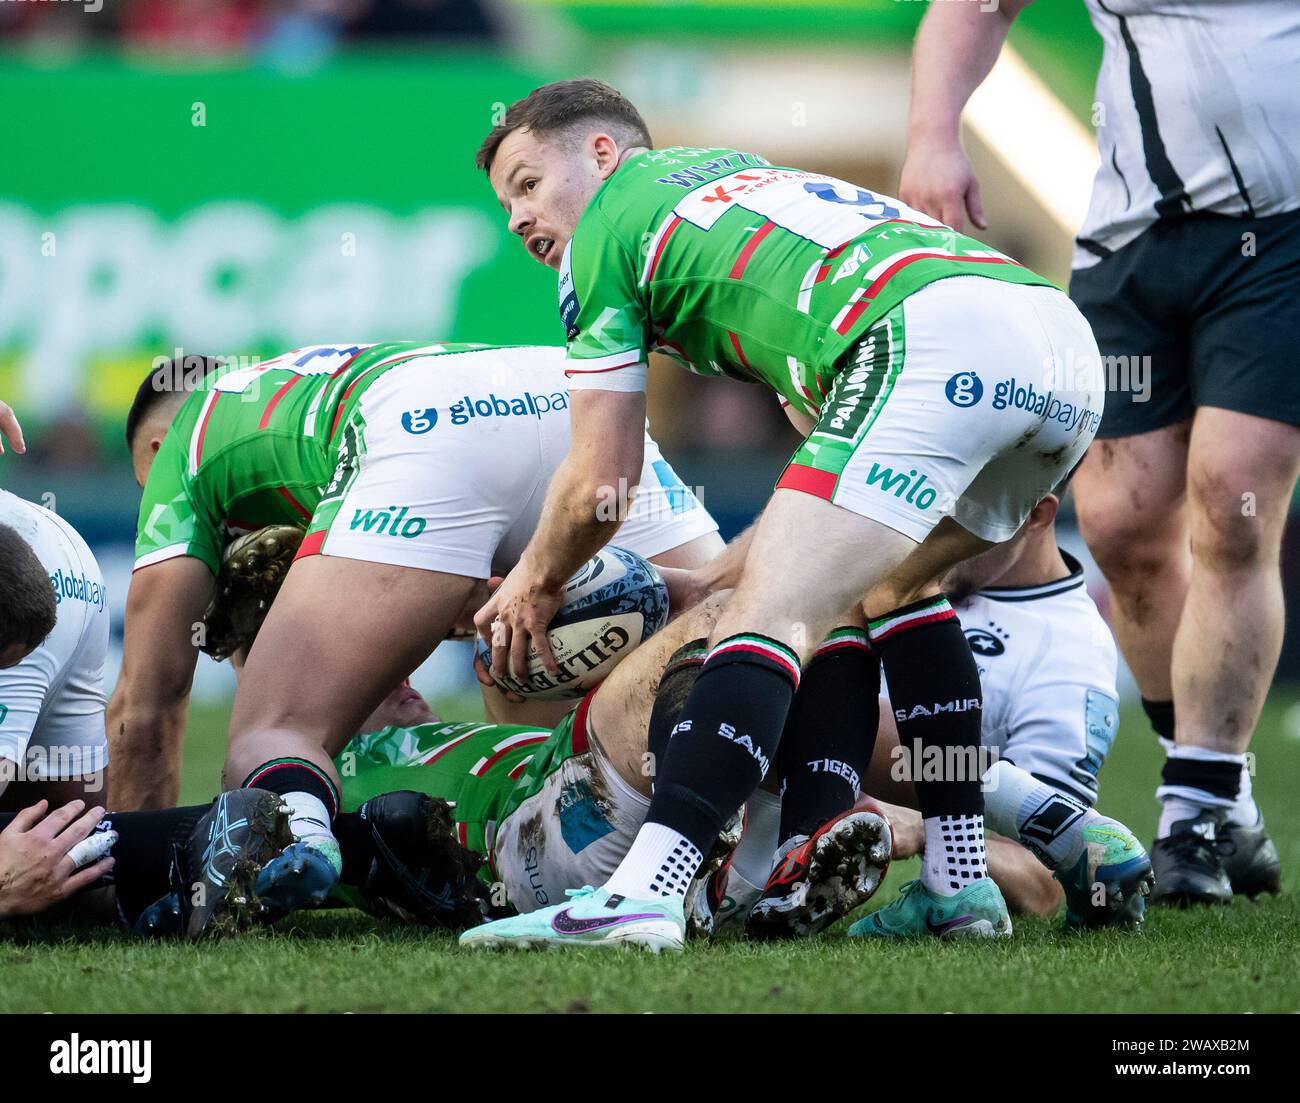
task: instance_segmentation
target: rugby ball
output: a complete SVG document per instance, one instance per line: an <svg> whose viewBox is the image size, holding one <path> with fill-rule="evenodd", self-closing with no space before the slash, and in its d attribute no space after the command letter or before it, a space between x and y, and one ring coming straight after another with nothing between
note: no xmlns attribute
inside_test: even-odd
<svg viewBox="0 0 1300 1103"><path fill-rule="evenodd" d="M548 626L548 637L559 667L558 677L548 673L534 648L529 648L527 681L522 684L508 676L498 680L505 689L533 699L550 700L579 698L605 678L626 655L666 623L669 610L668 588L653 565L635 553L608 545L580 568L567 582L563 591L564 603ZM485 669L491 664L490 646L479 638L478 651Z"/></svg>

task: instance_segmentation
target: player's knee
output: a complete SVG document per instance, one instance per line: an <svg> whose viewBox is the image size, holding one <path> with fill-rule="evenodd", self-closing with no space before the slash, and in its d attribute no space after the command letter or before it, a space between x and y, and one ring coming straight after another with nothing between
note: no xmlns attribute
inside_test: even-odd
<svg viewBox="0 0 1300 1103"><path fill-rule="evenodd" d="M1192 512L1192 555L1199 566L1223 572L1249 570L1268 560L1277 558L1281 527L1277 518L1284 517L1291 496L1253 486L1250 472L1213 466L1199 468L1188 481Z"/></svg>
<svg viewBox="0 0 1300 1103"><path fill-rule="evenodd" d="M1181 526L1172 511L1163 516L1159 510L1145 511L1136 501L1111 494L1078 497L1076 508L1080 532L1095 560L1112 584L1122 584L1125 578L1147 577L1161 572L1182 554L1179 541Z"/></svg>

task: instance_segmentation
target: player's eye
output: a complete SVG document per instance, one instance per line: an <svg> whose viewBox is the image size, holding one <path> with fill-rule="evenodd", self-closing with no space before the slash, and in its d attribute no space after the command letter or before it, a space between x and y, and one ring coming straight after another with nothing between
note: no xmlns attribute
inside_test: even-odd
<svg viewBox="0 0 1300 1103"><path fill-rule="evenodd" d="M533 178L528 178L523 185L526 192L532 192L535 188L537 184L537 180Z"/></svg>

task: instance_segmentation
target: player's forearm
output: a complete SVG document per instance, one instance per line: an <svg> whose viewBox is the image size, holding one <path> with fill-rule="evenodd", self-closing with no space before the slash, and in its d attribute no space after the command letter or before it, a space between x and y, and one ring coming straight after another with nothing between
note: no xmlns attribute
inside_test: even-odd
<svg viewBox="0 0 1300 1103"><path fill-rule="evenodd" d="M908 127L909 143L921 141L952 142L958 141L960 116L972 93L990 72L1005 41L1012 21L1030 0L1004 0L992 7L975 0L932 4L922 22L914 44L911 104Z"/></svg>
<svg viewBox="0 0 1300 1103"><path fill-rule="evenodd" d="M181 751L186 720L186 696L166 707L138 702L119 686L107 709L107 728L110 750L113 806L118 810L127 811L172 807L176 804L179 794Z"/></svg>
<svg viewBox="0 0 1300 1103"><path fill-rule="evenodd" d="M628 510L639 479L642 443L638 438L634 448L616 449L613 457L594 457L583 451L572 451L554 475L543 507L541 521L521 561L530 576L550 590L559 590L577 568L613 538Z"/></svg>

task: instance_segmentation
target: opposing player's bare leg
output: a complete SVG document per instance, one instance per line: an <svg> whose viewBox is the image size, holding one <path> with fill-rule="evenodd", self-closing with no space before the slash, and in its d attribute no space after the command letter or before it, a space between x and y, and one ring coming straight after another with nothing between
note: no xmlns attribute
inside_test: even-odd
<svg viewBox="0 0 1300 1103"><path fill-rule="evenodd" d="M257 891L275 909L320 903L338 878L343 862L330 825L339 808L338 779L332 759L397 682L408 676L447 635L475 582L468 577L330 556L313 556L295 561L245 662L232 711L229 749L223 776L226 786L258 787L281 794L290 808L295 844L265 870ZM312 690L302 692L305 677Z"/></svg>
<svg viewBox="0 0 1300 1103"><path fill-rule="evenodd" d="M1081 475L1080 514L1084 534L1110 582L1117 635L1137 678L1149 716L1166 749L1161 819L1153 852L1159 884L1157 898L1180 902L1223 902L1235 892L1276 891L1279 881L1277 857L1252 796L1246 750L1275 669L1281 643L1282 601L1279 562L1281 535L1300 463L1300 430L1274 420L1203 406L1192 422L1142 435L1098 442Z"/></svg>
<svg viewBox="0 0 1300 1103"><path fill-rule="evenodd" d="M1110 586L1110 623L1145 702L1172 701L1171 664L1173 643L1192 571L1188 532L1186 473L1191 421L1183 421L1164 428L1128 437L1096 440L1089 449L1073 481L1080 531Z"/></svg>

